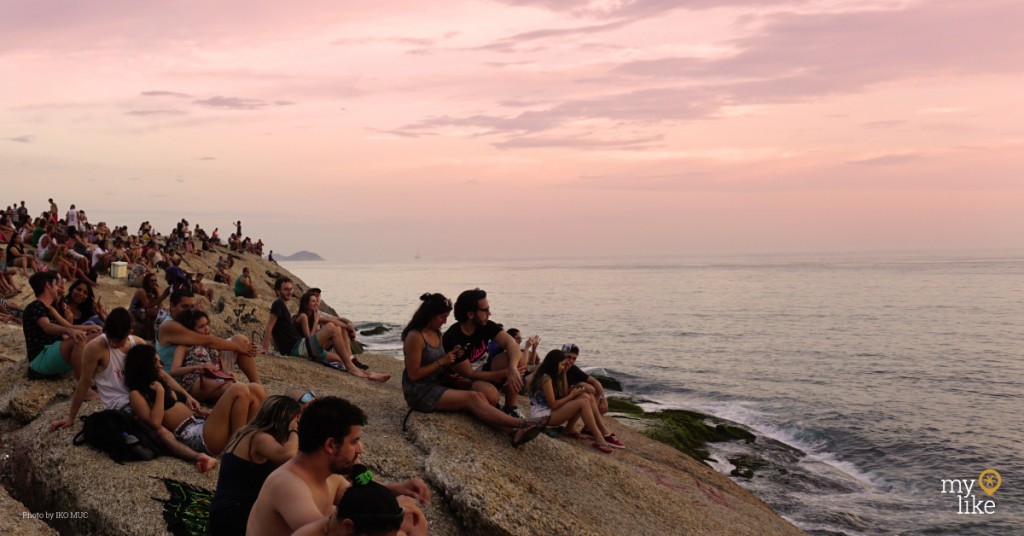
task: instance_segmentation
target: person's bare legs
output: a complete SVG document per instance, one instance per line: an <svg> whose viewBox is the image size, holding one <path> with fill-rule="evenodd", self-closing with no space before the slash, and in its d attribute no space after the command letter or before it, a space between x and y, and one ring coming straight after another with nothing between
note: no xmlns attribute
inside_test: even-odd
<svg viewBox="0 0 1024 536"><path fill-rule="evenodd" d="M234 383L213 408L206 420L203 432L204 441L208 450L215 455L220 454L231 436L236 431L247 423L250 410L250 399L249 390L245 385Z"/></svg>
<svg viewBox="0 0 1024 536"><path fill-rule="evenodd" d="M494 357L491 361L490 367L491 371L500 371L504 376L502 377L507 377L507 370L509 367L509 360L507 352L502 352ZM506 384L504 390L506 407L515 407L517 402L518 392L512 388L511 384Z"/></svg>
<svg viewBox="0 0 1024 536"><path fill-rule="evenodd" d="M339 328L333 324L328 324L315 334L320 347L326 350L333 349L325 357L325 361L330 362L340 361L345 367L347 372L355 376L379 382L385 382L390 379L390 375L368 372L362 370L353 365L350 340L348 332Z"/></svg>
<svg viewBox="0 0 1024 536"><path fill-rule="evenodd" d="M200 377L193 385L192 389L188 393L201 402L214 402L224 395L231 385L231 382L218 382L212 378L204 377Z"/></svg>
<svg viewBox="0 0 1024 536"><path fill-rule="evenodd" d="M257 368L255 356L247 353L234 353L235 363L242 371L251 383L260 383L259 374ZM245 347L249 347L250 343L249 338L241 334L237 334L228 339Z"/></svg>
<svg viewBox="0 0 1024 536"><path fill-rule="evenodd" d="M593 413L595 420L602 437L607 436L611 433L605 424L600 412L598 398L593 395L589 394L587 395L591 402L592 415Z"/></svg>
<svg viewBox="0 0 1024 536"><path fill-rule="evenodd" d="M491 426L507 432L525 425L525 420L512 417L506 414L488 402L486 398L482 393L475 391L448 389L442 395L435 406L435 410L444 411L451 411L468 410L481 421Z"/></svg>
<svg viewBox="0 0 1024 536"><path fill-rule="evenodd" d="M250 396L250 409L248 419L249 422L256 416L262 404L268 396L266 391L261 384L252 383L247 385Z"/></svg>
<svg viewBox="0 0 1024 536"><path fill-rule="evenodd" d="M173 456L194 463L197 470L201 473L208 471L216 466L220 463L216 458L203 454L198 453L182 443L175 437L171 431L161 426L155 432L165 449Z"/></svg>
<svg viewBox="0 0 1024 536"><path fill-rule="evenodd" d="M479 392L484 395L487 401L492 406L496 406L499 401L499 393L496 387L492 383L485 381L472 381L471 391Z"/></svg>
<svg viewBox="0 0 1024 536"><path fill-rule="evenodd" d="M589 395L581 395L555 410L552 410L549 422L548 424L553 426L570 420L578 417L583 419L585 425L592 430L598 429L594 417L593 411L589 400ZM606 447L608 446L602 435L595 435L595 442L596 444Z"/></svg>

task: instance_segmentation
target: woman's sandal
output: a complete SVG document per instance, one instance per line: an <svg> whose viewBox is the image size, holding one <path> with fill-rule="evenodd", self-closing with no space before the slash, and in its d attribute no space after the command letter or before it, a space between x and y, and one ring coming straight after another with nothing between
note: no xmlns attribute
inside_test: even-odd
<svg viewBox="0 0 1024 536"><path fill-rule="evenodd" d="M561 434L564 436L571 439L582 440L589 440L578 432L574 431L566 431Z"/></svg>
<svg viewBox="0 0 1024 536"><path fill-rule="evenodd" d="M600 452L608 454L613 452L615 450L609 446L605 445L598 444L597 442L592 443L592 447Z"/></svg>

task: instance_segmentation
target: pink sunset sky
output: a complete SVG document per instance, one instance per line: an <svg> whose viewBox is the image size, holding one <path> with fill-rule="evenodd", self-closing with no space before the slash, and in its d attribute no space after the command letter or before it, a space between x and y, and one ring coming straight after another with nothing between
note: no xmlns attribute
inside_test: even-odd
<svg viewBox="0 0 1024 536"><path fill-rule="evenodd" d="M305 248L337 260L442 259L572 256L677 255L795 252L1024 249L1024 1L531 0L418 2L90 1L5 1L0 8L0 168L3 206L24 199L35 214L54 196L62 212L73 202L92 220L136 226L145 218L167 231L180 216L227 236L232 221L241 217L245 232L281 254Z"/></svg>

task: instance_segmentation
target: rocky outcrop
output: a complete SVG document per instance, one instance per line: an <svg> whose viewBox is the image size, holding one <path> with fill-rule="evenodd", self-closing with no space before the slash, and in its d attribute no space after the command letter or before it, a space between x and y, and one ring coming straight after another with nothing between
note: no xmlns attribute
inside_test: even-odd
<svg viewBox="0 0 1024 536"><path fill-rule="evenodd" d="M425 508L433 534L544 535L609 534L771 535L801 533L753 495L703 464L612 419L610 425L629 448L606 455L595 450L585 441L542 436L521 448L512 448L506 436L465 414L411 414L404 434L401 426L407 411L400 388L401 363L391 357L369 354L360 358L374 370L393 374L387 384L374 383L303 360L269 355L258 358L261 377L269 393L281 393L297 387L312 389L320 396L337 395L359 403L370 419L363 435L367 451L362 460L386 481L422 476L433 490L434 497ZM11 519L15 512L79 512L78 517L51 518L47 523L64 534L166 535L159 499L169 496L159 478L173 478L211 489L216 486L216 471L201 475L184 461L168 458L119 465L87 446L74 447L70 440L82 425L50 433L48 423L67 414L72 380L33 382L25 379L24 347L19 329L0 328L0 408L4 429L4 469L16 500L0 496L0 534L13 525L16 534L48 534L49 528L32 519ZM224 312L213 317L214 331L222 336L240 332L249 336L261 336L272 294L261 289L261 299L249 300L228 296L226 288L215 287L225 298ZM102 278L100 292L108 306L126 303L130 292L121 282ZM241 260L262 272L269 265L248 255ZM99 403L89 402L82 408L83 415L99 409Z"/></svg>

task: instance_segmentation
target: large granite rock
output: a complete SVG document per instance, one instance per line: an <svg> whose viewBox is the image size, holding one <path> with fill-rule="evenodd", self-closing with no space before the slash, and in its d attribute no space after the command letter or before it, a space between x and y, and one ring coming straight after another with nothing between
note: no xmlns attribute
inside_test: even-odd
<svg viewBox="0 0 1024 536"><path fill-rule="evenodd" d="M614 422L609 423L629 448L609 454L598 453L583 441L542 437L520 448L512 448L505 435L464 414L411 414L405 434L401 426L407 410L400 390L401 363L391 357L370 354L360 358L376 371L393 374L390 382L380 385L300 359L261 355L258 363L263 383L272 395L299 387L313 389L319 396L338 395L358 403L370 417L363 436L367 451L362 460L386 481L422 476L432 488L435 496L425 508L433 534L544 535L609 534L769 535L802 533L745 490L694 459ZM3 469L16 500L0 494L0 533L47 534L50 529L39 521L21 518L21 512L81 512L77 517L55 517L46 522L62 534L167 535L158 499L169 497L160 478L173 478L210 489L216 487L216 471L200 475L189 463L171 458L120 465L87 446L75 447L70 441L82 425L50 433L48 423L67 414L73 380L34 382L25 379L24 347L20 331L0 326L0 405L5 443ZM222 336L237 332L258 337L265 325L271 293L262 299L248 300L226 296L224 312L213 316L214 331ZM102 278L100 292L108 306L126 303L131 291L120 281ZM242 261L262 272L268 265L249 256ZM82 408L83 415L99 409L99 404L91 401ZM217 295L226 295L225 289L217 286Z"/></svg>

